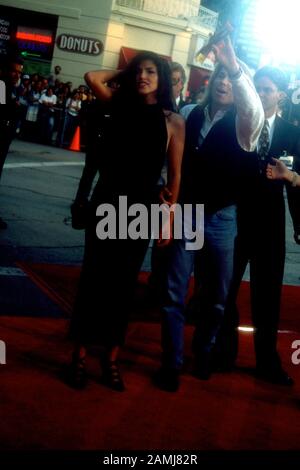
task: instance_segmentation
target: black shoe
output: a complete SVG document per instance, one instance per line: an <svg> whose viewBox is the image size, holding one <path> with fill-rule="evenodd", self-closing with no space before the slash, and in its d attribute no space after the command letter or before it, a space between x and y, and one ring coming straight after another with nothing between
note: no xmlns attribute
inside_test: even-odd
<svg viewBox="0 0 300 470"><path fill-rule="evenodd" d="M202 380L207 380L211 377L212 371L212 357L210 352L202 352L197 354L195 357L195 364L194 375L198 378Z"/></svg>
<svg viewBox="0 0 300 470"><path fill-rule="evenodd" d="M228 361L221 361L217 363L214 363L212 366L212 372L227 373L231 373L235 368L236 367L234 362Z"/></svg>
<svg viewBox="0 0 300 470"><path fill-rule="evenodd" d="M268 369L256 368L256 377L262 380L278 385L290 386L294 385L294 381L281 367L274 369L270 368Z"/></svg>
<svg viewBox="0 0 300 470"><path fill-rule="evenodd" d="M72 362L68 367L66 373L66 381L69 386L78 390L83 390L87 385L87 375L85 365L86 364L85 357L80 357L73 353L72 358Z"/></svg>
<svg viewBox="0 0 300 470"><path fill-rule="evenodd" d="M7 229L7 224L0 216L0 229Z"/></svg>
<svg viewBox="0 0 300 470"><path fill-rule="evenodd" d="M177 369L173 368L162 367L154 374L153 381L156 386L162 390L170 392L174 392L178 391L180 384L179 376L181 372Z"/></svg>
<svg viewBox="0 0 300 470"><path fill-rule="evenodd" d="M102 378L101 382L105 385L112 389L116 391L121 392L125 391L125 386L123 381L121 375L118 365L116 361L102 361Z"/></svg>
<svg viewBox="0 0 300 470"><path fill-rule="evenodd" d="M224 357L223 358L218 354L219 355L214 355L212 356L211 365L212 372L228 373L232 372L235 368L235 361L231 359Z"/></svg>

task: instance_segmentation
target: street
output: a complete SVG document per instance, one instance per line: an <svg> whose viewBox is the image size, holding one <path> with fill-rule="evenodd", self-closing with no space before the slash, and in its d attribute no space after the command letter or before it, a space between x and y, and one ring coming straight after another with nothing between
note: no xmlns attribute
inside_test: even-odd
<svg viewBox="0 0 300 470"><path fill-rule="evenodd" d="M84 239L84 231L73 230L70 224L70 204L75 196L78 183L84 163L84 154L73 152L17 140L12 143L4 169L0 192L1 204L1 215L8 224L8 229L1 232L1 265L9 262L15 257L20 260L27 259L38 262L47 262L73 264L80 263L82 258Z"/></svg>
<svg viewBox="0 0 300 470"><path fill-rule="evenodd" d="M0 232L1 266L9 267L15 261L26 261L64 264L69 265L80 264L83 256L84 236L84 230L72 230L70 216L70 205L75 196L84 163L84 154L27 142L16 140L12 143L4 169L0 187L1 215L8 224L8 229ZM300 246L296 245L293 239L293 231L290 217L287 209L287 251L284 284L300 285ZM150 269L149 252L142 268L146 270ZM247 272L244 279L248 279Z"/></svg>

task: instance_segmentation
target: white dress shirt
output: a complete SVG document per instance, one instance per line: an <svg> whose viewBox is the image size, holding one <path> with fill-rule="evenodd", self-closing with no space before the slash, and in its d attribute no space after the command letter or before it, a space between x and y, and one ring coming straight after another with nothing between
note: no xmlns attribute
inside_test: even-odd
<svg viewBox="0 0 300 470"><path fill-rule="evenodd" d="M243 70L241 76L237 79L232 80L232 89L236 111L236 133L239 144L245 151L253 151L256 149L259 136L263 126L264 120L264 113L262 105L251 78ZM225 115L226 111L218 111L211 120L207 107L204 110L205 115L204 122L201 129L199 139L202 141L206 136L213 125L217 122ZM187 105L182 108L180 112L182 116L186 119L190 113L197 105Z"/></svg>
<svg viewBox="0 0 300 470"><path fill-rule="evenodd" d="M276 113L275 113L269 118L267 118L267 119L269 126L269 137L270 147L271 145L274 133L275 125Z"/></svg>

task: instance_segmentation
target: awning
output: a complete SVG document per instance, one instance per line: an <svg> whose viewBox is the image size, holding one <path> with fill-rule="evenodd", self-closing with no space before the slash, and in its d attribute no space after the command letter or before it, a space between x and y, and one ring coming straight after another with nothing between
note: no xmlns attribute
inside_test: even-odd
<svg viewBox="0 0 300 470"><path fill-rule="evenodd" d="M124 69L127 65L138 53L142 52L142 50L140 50L132 48L122 46L120 50L120 54L119 58L118 69L120 70ZM157 54L161 57L165 59L169 62L173 61L172 60L171 56L166 56L161 54Z"/></svg>
<svg viewBox="0 0 300 470"><path fill-rule="evenodd" d="M188 89L190 93L194 93L199 91L200 87L207 84L207 82L209 79L212 72L208 70L199 68L197 67L191 66L190 75L188 85Z"/></svg>

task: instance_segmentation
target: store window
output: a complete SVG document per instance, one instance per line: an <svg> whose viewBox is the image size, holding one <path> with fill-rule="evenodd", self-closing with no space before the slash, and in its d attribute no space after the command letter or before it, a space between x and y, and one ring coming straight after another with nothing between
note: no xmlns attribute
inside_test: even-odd
<svg viewBox="0 0 300 470"><path fill-rule="evenodd" d="M0 19L0 63L4 62L8 55L19 55L23 57L24 61L24 72L29 74L36 73L45 76L49 75L51 66L58 20L58 16L52 15L14 8L1 6Z"/></svg>
<svg viewBox="0 0 300 470"><path fill-rule="evenodd" d="M38 65L40 75L49 75L50 71L51 61L53 53L54 42L53 31L46 29L34 28L21 25L17 27L16 37L19 54L24 58L25 62L26 73L35 73Z"/></svg>

